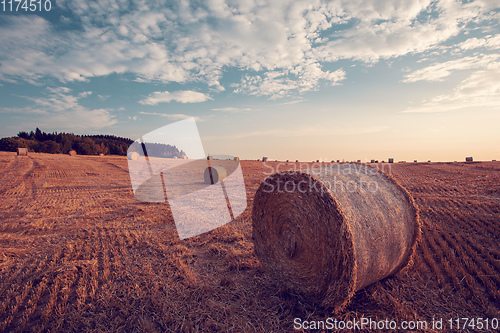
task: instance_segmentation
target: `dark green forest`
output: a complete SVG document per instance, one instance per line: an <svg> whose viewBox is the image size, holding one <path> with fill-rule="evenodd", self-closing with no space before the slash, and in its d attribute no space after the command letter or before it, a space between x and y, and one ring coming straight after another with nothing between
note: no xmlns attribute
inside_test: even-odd
<svg viewBox="0 0 500 333"><path fill-rule="evenodd" d="M126 155L128 147L132 144L133 140L127 138L123 138L111 135L76 135L72 133L59 133L55 132L51 133L45 133L38 128L34 131L29 132L19 132L17 136L0 139L0 151L17 151L17 148L28 148L30 152L52 153L50 154L65 153L65 154L74 149L80 155L97 155L101 154Z"/></svg>
<svg viewBox="0 0 500 333"><path fill-rule="evenodd" d="M72 133L59 133L55 132L51 133L46 133L37 128L35 131L27 132L19 132L17 136L0 139L0 151L7 151L16 152L18 148L27 148L31 152L35 152L55 154L61 153L66 154L73 150L80 155L98 155L102 154L109 155L126 155L129 147L134 141L128 138L124 138L111 135L76 135ZM174 157L183 158L184 152L179 150L174 146L162 144L148 144L149 155L161 157Z"/></svg>

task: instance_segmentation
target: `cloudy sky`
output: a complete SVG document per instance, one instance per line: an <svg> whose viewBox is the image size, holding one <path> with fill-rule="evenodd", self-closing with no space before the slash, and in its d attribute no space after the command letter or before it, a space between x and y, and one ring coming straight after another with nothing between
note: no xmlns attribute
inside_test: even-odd
<svg viewBox="0 0 500 333"><path fill-rule="evenodd" d="M168 1L130 0L52 0L50 12L0 11L0 137L16 135L20 131L40 127L43 131L71 132L82 134L112 134L135 139L157 128L188 117L195 117L206 153L234 155L250 159L268 156L272 159L312 160L353 159L439 160L443 161L462 160L469 155L481 160L500 159L500 37L498 0L457 1L453 0L335 0L331 1L239 0L172 0Z"/></svg>

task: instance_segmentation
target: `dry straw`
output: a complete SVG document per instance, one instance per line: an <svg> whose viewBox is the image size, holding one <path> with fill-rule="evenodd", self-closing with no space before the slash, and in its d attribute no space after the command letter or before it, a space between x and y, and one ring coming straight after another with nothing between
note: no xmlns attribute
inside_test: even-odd
<svg viewBox="0 0 500 333"><path fill-rule="evenodd" d="M28 149L26 148L17 148L17 156L27 156L28 154Z"/></svg>
<svg viewBox="0 0 500 333"><path fill-rule="evenodd" d="M309 170L309 172L286 172L272 175L261 184L255 196L252 215L255 250L262 264L274 278L304 297L336 311L342 310L357 291L371 284L396 273L408 264L420 231L417 209L411 196L392 179L375 169L362 164L335 164L326 168Z"/></svg>

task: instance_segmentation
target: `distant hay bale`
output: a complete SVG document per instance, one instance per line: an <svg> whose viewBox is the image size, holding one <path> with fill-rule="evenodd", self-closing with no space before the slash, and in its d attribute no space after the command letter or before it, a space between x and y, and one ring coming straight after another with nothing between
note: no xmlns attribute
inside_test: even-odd
<svg viewBox="0 0 500 333"><path fill-rule="evenodd" d="M227 178L227 173L224 167L220 166L215 166L211 167L207 167L204 172L204 179L206 184L215 184Z"/></svg>
<svg viewBox="0 0 500 333"><path fill-rule="evenodd" d="M71 152L70 150L68 154L71 156L76 156L77 154L78 153L74 150L71 150Z"/></svg>
<svg viewBox="0 0 500 333"><path fill-rule="evenodd" d="M28 149L26 148L17 148L17 156L27 156L28 154Z"/></svg>
<svg viewBox="0 0 500 333"><path fill-rule="evenodd" d="M128 161L129 160L138 160L140 156L139 153L135 152L131 152L127 154Z"/></svg>
<svg viewBox="0 0 500 333"><path fill-rule="evenodd" d="M473 157L466 157L466 162L473 162Z"/></svg>
<svg viewBox="0 0 500 333"><path fill-rule="evenodd" d="M340 164L325 168L314 169L310 172L285 172L272 175L261 184L255 195L252 216L255 251L263 266L275 279L305 298L338 311L345 307L356 291L396 273L408 264L420 232L418 212L411 196L391 179L376 169L366 165Z"/></svg>
<svg viewBox="0 0 500 333"><path fill-rule="evenodd" d="M100 153L100 154L98 155L102 157L106 155L104 153Z"/></svg>
<svg viewBox="0 0 500 333"><path fill-rule="evenodd" d="M394 158L388 158L388 163L394 163Z"/></svg>
<svg viewBox="0 0 500 333"><path fill-rule="evenodd" d="M267 162L268 158L269 157L263 157L262 160L263 162Z"/></svg>

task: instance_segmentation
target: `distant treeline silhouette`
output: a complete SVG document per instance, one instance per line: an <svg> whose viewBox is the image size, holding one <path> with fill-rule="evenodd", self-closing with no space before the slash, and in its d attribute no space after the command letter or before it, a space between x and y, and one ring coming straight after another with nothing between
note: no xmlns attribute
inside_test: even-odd
<svg viewBox="0 0 500 333"><path fill-rule="evenodd" d="M130 139L109 135L76 135L72 133L56 133L58 132L48 133L43 132L37 127L35 131L27 132L19 132L17 136L0 139L0 151L10 151L15 152L19 148L28 148L28 151L54 154L61 153L65 154L72 150L76 151L80 155L97 155L101 154L122 155L126 155L129 147L134 141ZM182 158L184 152L180 152L175 146L160 144L155 144L151 156L174 157Z"/></svg>

